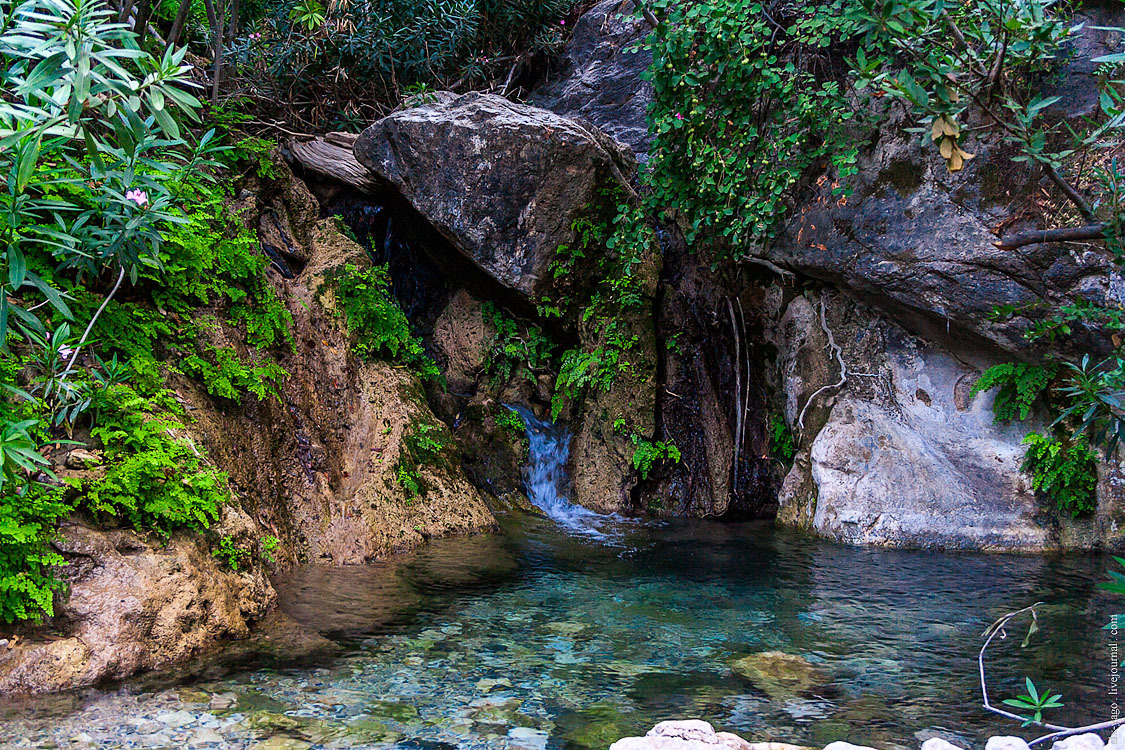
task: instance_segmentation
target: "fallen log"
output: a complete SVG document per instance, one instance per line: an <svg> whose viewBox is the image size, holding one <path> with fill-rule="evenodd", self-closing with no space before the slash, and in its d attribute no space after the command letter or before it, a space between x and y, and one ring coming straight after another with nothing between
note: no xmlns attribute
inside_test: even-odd
<svg viewBox="0 0 1125 750"><path fill-rule="evenodd" d="M344 183L362 192L369 193L379 192L381 186L377 178L355 158L351 147L357 137L352 134L342 133L331 133L323 137L318 137L311 140L292 140L288 145L289 158L303 169L317 176Z"/></svg>

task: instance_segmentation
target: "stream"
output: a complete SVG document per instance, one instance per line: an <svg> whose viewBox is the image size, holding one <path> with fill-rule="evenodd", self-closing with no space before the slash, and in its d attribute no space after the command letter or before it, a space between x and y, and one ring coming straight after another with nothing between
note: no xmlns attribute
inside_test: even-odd
<svg viewBox="0 0 1125 750"><path fill-rule="evenodd" d="M644 522L600 516L566 502L563 466L569 438L564 432L523 412L533 450L525 478L529 495L545 516L507 515L498 534L445 539L379 564L347 568L303 566L278 587L283 612L340 645L337 655L298 663L284 657L237 665L218 657L193 677L160 676L66 696L13 701L0 712L0 747L26 747L423 748L427 749L604 750L614 741L670 718L702 718L745 737L819 746L840 739L887 748L913 748L931 735L978 747L987 735L1020 733L1019 727L980 710L975 659L984 627L1006 612L1041 600L1040 632L1021 650L1024 628L997 644L990 665L994 698L1015 697L1026 675L1062 694L1065 705L1053 718L1067 723L1109 718L1110 634L1100 628L1121 603L1097 590L1110 560L1078 553L1058 558L864 549L836 545L760 523ZM818 685L794 695L732 670L734 660L763 650L802 655L819 673Z"/></svg>

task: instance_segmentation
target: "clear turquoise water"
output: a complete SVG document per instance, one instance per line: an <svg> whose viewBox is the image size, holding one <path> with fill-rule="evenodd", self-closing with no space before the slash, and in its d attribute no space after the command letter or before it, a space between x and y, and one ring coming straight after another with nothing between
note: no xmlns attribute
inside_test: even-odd
<svg viewBox="0 0 1125 750"><path fill-rule="evenodd" d="M52 701L37 700L9 707L0 729L7 746L67 746L73 736L99 747L184 747L194 739L220 736L224 747L261 747L600 748L667 718L702 718L749 738L821 745L838 738L885 747L914 747L932 733L978 744L988 733L1020 731L978 709L975 660L982 629L1004 612L1041 600L1041 632L1027 649L1019 649L1022 631L996 647L993 692L1011 695L1027 673L1062 693L1068 707L1056 718L1084 722L1107 714L1108 634L1100 629L1117 603L1097 590L1108 560L1090 554L1051 558L874 550L838 546L756 524L682 523L654 525L620 524L600 538L564 532L549 519L509 519L503 534L439 541L402 558L358 569L304 568L281 593L286 612L343 645L339 655L311 665L253 665L153 689L151 680ZM740 656L769 649L801 655L824 671L824 683L799 696L773 697L729 667ZM233 693L234 705L211 710L210 695Z"/></svg>

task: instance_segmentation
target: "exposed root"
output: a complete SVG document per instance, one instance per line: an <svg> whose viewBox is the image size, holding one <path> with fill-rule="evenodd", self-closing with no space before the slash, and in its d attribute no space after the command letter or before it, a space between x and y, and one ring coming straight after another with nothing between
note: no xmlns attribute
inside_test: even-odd
<svg viewBox="0 0 1125 750"><path fill-rule="evenodd" d="M820 394L826 391L841 388L848 381L848 370L842 355L842 350L835 341L834 335L826 320L826 306L825 299L822 295L820 302L820 324L827 337L829 344L840 367L840 379L835 383L823 386L815 391L807 400L798 417L797 423L798 437L802 435L804 428L804 417L809 407Z"/></svg>

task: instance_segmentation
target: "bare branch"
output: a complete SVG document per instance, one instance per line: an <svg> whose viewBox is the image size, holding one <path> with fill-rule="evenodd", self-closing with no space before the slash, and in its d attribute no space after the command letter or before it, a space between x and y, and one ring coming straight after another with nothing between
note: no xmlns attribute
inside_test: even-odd
<svg viewBox="0 0 1125 750"><path fill-rule="evenodd" d="M631 0L635 9L641 12L645 20L654 28L658 26L659 22L653 13L647 7L642 0Z"/></svg>
<svg viewBox="0 0 1125 750"><path fill-rule="evenodd" d="M1042 230L1033 230L1019 233L1001 239L993 244L997 247L1003 249L1013 249L1031 244L1057 242L1100 240L1108 239L1106 224L1097 223L1079 227L1070 227Z"/></svg>
<svg viewBox="0 0 1125 750"><path fill-rule="evenodd" d="M1009 622L1019 616L1029 612L1034 618L1036 607L1041 606L1043 602L1037 603L1005 615L988 627L983 634L985 640L978 654L979 675L983 706L989 712L1020 722L1024 725L1038 726L1055 731L1032 740L1027 744L1032 745L1073 735L1092 732L1125 724L1125 717L1115 720L1077 727L1066 727L1049 723L1031 720L1024 716L1010 712L992 705L989 698L986 675L985 654L992 641L998 636L1002 639L1007 637L1006 628Z"/></svg>

